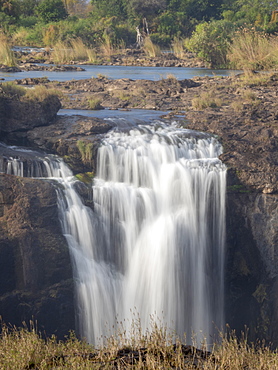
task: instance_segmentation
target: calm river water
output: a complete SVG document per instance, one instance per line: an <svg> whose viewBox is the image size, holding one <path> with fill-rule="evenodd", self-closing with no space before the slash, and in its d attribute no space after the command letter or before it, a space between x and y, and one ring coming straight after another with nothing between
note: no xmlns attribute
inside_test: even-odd
<svg viewBox="0 0 278 370"><path fill-rule="evenodd" d="M46 77L50 80L54 80L61 81L85 79L87 78L96 77L100 74L108 77L114 79L126 78L133 79L139 79L158 80L162 78L166 78L169 74L175 75L177 79L189 79L198 76L226 76L238 73L238 71L228 70L216 70L200 68L165 67L150 67L128 66L111 66L92 65L80 66L86 70L85 71L61 72L37 71L32 71L9 73L0 72L0 79L4 79L6 81L11 81L17 79L42 77Z"/></svg>

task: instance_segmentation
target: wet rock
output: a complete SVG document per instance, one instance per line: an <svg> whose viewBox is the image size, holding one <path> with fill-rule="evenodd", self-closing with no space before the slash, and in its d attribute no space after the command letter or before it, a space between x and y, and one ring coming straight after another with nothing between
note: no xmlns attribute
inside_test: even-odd
<svg viewBox="0 0 278 370"><path fill-rule="evenodd" d="M26 138L31 146L60 155L69 165L75 174L80 173L95 171L96 167L97 150L101 140L101 135L106 133L112 128L112 124L100 119L75 115L77 116L58 116L53 124L43 127L38 127L27 132ZM86 160L82 159L82 154L78 148L78 141L82 141L87 145L91 145L91 158Z"/></svg>

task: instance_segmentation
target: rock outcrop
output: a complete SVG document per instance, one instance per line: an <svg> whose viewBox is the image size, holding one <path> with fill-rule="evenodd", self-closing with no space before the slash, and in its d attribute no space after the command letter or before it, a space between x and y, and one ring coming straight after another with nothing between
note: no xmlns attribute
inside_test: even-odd
<svg viewBox="0 0 278 370"><path fill-rule="evenodd" d="M0 282L0 313L4 322L21 326L24 321L28 323L32 319L37 321L39 330L48 335L55 334L60 338L67 334L69 330L75 327L74 317L73 286L71 264L67 243L61 232L58 216L56 193L55 189L51 183L43 180L23 178L8 175L0 174Z"/></svg>

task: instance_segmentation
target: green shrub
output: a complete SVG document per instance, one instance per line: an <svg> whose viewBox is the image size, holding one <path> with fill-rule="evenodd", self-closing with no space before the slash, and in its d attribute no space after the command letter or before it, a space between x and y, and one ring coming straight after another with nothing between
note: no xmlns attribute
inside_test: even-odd
<svg viewBox="0 0 278 370"><path fill-rule="evenodd" d="M197 25L196 29L193 33L191 38L187 40L185 45L189 51L196 53L198 57L209 63L211 67L223 67L227 66L227 54L229 49L230 43L234 29L234 26L232 22L223 20L217 21L205 22Z"/></svg>
<svg viewBox="0 0 278 370"><path fill-rule="evenodd" d="M51 22L56 22L62 19L65 19L68 15L66 9L62 0L42 0L38 5L36 9L36 13L42 21L46 23Z"/></svg>

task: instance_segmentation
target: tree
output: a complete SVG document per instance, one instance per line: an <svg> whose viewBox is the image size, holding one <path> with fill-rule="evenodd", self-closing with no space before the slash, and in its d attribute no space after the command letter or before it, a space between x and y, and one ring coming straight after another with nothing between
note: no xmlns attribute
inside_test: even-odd
<svg viewBox="0 0 278 370"><path fill-rule="evenodd" d="M72 15L77 16L81 18L85 18L88 12L88 8L89 10L91 6L92 7L90 4L88 4L87 0L63 0L63 2L68 13L68 14L72 16Z"/></svg>
<svg viewBox="0 0 278 370"><path fill-rule="evenodd" d="M36 13L42 20L44 23L54 22L67 18L68 14L62 0L42 0L39 4L36 9Z"/></svg>
<svg viewBox="0 0 278 370"><path fill-rule="evenodd" d="M91 0L91 4L93 5L93 10L92 12L94 17L99 19L102 18L106 18L115 17L126 20L127 16L124 1L120 0Z"/></svg>

